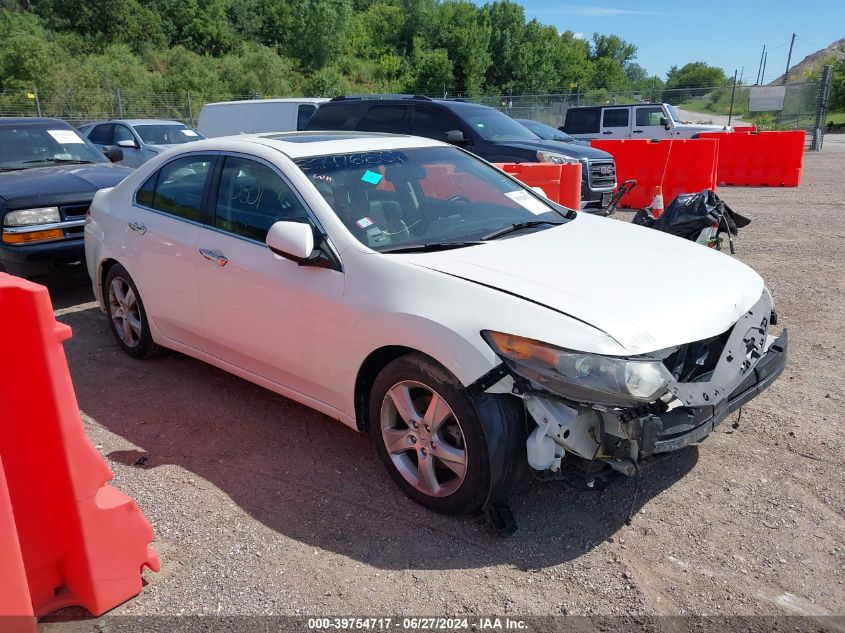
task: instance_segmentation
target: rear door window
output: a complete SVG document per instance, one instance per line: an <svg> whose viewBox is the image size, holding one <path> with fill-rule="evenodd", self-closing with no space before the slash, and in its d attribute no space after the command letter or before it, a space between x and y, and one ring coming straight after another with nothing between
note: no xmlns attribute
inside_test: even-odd
<svg viewBox="0 0 845 633"><path fill-rule="evenodd" d="M149 199L150 178L136 194L136 202L165 213L197 222L202 221L202 203L215 157L204 155L179 158L168 163L159 170L151 203L145 204L141 201Z"/></svg>
<svg viewBox="0 0 845 633"><path fill-rule="evenodd" d="M603 110L603 117L602 124L604 128L627 127L629 124L629 108L613 108Z"/></svg>
<svg viewBox="0 0 845 633"><path fill-rule="evenodd" d="M583 109L571 110L567 113L566 117L565 132L572 134L584 134L597 133L599 130L599 110L595 108Z"/></svg>
<svg viewBox="0 0 845 633"><path fill-rule="evenodd" d="M417 106L415 109L411 134L442 141L446 141L447 132L454 130L463 131L460 123L457 118L447 111L435 108L423 106Z"/></svg>
<svg viewBox="0 0 845 633"><path fill-rule="evenodd" d="M318 108L316 112L306 126L307 130L337 130L354 129L356 106L361 104L349 103L350 104L341 103L331 103Z"/></svg>
<svg viewBox="0 0 845 633"><path fill-rule="evenodd" d="M100 145L108 145L112 144L113 129L115 125L111 124L102 124L94 127L88 138L92 143Z"/></svg>
<svg viewBox="0 0 845 633"><path fill-rule="evenodd" d="M299 131L304 130L317 109L316 105L308 104L303 104L298 106L297 115L297 130Z"/></svg>
<svg viewBox="0 0 845 633"><path fill-rule="evenodd" d="M398 133L409 133L410 129L409 114L410 107L404 106L385 105L383 106L378 105L371 107L358 126L359 130L371 132Z"/></svg>

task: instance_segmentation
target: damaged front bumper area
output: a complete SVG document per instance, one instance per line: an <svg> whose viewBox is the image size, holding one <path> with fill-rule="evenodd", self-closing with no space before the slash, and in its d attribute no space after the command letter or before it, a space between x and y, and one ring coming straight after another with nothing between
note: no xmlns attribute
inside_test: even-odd
<svg viewBox="0 0 845 633"><path fill-rule="evenodd" d="M671 452L701 441L728 416L770 386L782 373L787 360L788 334L785 329L777 338L768 335L769 322L777 322L767 294L725 334L705 342L698 342L664 359L667 365L681 367L676 380L669 383L666 393L656 401L629 407L611 407L576 401L540 388L535 384L516 381L526 408L536 425L526 441L528 464L544 478L573 479L562 474L573 470L587 482L602 466L632 477L641 461L657 454ZM692 360L687 362L682 359L687 354Z"/></svg>

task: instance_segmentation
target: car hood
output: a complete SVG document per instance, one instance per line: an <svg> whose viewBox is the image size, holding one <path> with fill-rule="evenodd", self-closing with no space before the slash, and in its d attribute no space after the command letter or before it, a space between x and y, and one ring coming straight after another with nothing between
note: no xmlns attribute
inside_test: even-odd
<svg viewBox="0 0 845 633"><path fill-rule="evenodd" d="M703 124L693 123L676 123L676 128L701 131L732 131L732 128L724 125Z"/></svg>
<svg viewBox="0 0 845 633"><path fill-rule="evenodd" d="M605 151L594 148L588 145L538 139L537 141L513 141L503 142L501 145L533 151L545 151L558 153L576 159L586 158L596 160L613 160L612 155Z"/></svg>
<svg viewBox="0 0 845 633"><path fill-rule="evenodd" d="M0 197L8 204L26 200L45 200L53 195L64 198L71 194L92 194L98 190L114 186L132 173L131 169L110 163L77 165L59 165L6 172L0 172Z"/></svg>
<svg viewBox="0 0 845 633"><path fill-rule="evenodd" d="M591 325L612 337L632 354L647 353L721 334L726 331L759 300L764 290L763 280L754 270L727 255L674 236L621 221L579 213L574 220L558 227L476 246L445 251L398 256L419 266L457 277L540 304ZM564 345L560 333L550 333L548 342Z"/></svg>

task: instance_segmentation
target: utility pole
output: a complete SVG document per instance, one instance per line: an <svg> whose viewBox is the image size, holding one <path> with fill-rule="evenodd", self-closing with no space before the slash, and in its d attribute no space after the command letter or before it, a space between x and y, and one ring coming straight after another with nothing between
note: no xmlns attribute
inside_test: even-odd
<svg viewBox="0 0 845 633"><path fill-rule="evenodd" d="M765 79L764 78L766 69L767 59L767 53L764 54L763 62L761 78L761 84L765 83Z"/></svg>
<svg viewBox="0 0 845 633"><path fill-rule="evenodd" d="M763 49L761 55L760 63L758 67L758 74L757 79L755 85L760 85L762 79L761 72L763 67L763 63L766 52L766 46L764 43Z"/></svg>
<svg viewBox="0 0 845 633"><path fill-rule="evenodd" d="M790 45L787 62L786 68L783 79L782 84L786 85L789 75L789 71L793 49L794 43L796 36L793 32Z"/></svg>
<svg viewBox="0 0 845 633"><path fill-rule="evenodd" d="M730 126L731 124L733 110L735 93L736 89L737 79L737 71L735 70L733 82L733 86L731 96L730 106L729 113L729 117L727 125Z"/></svg>

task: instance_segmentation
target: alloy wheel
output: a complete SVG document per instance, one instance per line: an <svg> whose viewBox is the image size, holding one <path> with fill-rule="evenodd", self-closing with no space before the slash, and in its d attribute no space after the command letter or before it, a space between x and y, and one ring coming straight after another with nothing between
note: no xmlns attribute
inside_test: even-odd
<svg viewBox="0 0 845 633"><path fill-rule="evenodd" d="M395 467L408 483L421 493L434 497L444 497L452 494L463 484L467 468L467 457L464 435L459 422L449 404L434 389L415 381L402 381L389 389L382 402L380 425L384 444Z"/></svg>
<svg viewBox="0 0 845 633"><path fill-rule="evenodd" d="M109 289L108 301L110 316L116 332L121 341L130 348L136 347L140 342L143 328L139 306L134 291L128 282L121 277L117 276L112 279Z"/></svg>

